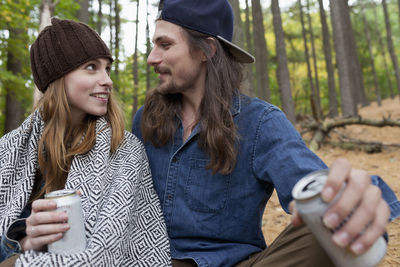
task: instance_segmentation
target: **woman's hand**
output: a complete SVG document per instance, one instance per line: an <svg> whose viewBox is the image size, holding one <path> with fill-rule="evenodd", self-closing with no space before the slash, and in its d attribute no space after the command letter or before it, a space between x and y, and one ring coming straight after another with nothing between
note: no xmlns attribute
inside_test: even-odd
<svg viewBox="0 0 400 267"><path fill-rule="evenodd" d="M38 199L33 202L31 215L26 219L26 232L27 236L23 238L20 242L23 251L30 250L38 250L36 251L44 250L46 245L56 241L62 238L64 233L69 229L67 213L60 211L55 212L56 204L53 200L47 199Z"/></svg>

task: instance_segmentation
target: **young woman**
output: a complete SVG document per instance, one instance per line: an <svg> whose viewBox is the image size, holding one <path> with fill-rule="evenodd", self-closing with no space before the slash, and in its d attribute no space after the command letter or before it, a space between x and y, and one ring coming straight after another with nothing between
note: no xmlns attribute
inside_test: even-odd
<svg viewBox="0 0 400 267"><path fill-rule="evenodd" d="M0 233L2 237L0 249L0 261L16 261L16 265L45 266L166 266L170 265L168 238L158 199L154 190L147 159L143 146L137 138L124 130L123 116L112 94L112 82L109 76L112 60L109 50L98 34L85 24L53 18L52 23L41 32L30 49L32 74L36 85L44 94L34 112L16 129L0 138ZM70 229L66 213L54 211L56 204L53 200L43 198L45 193L65 188L80 190L87 241L86 251L69 255L46 253L47 245L62 238L64 233Z"/></svg>

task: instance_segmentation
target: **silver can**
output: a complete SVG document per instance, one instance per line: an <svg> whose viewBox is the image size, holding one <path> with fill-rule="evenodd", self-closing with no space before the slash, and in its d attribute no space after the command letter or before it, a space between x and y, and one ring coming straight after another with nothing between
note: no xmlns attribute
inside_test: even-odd
<svg viewBox="0 0 400 267"><path fill-rule="evenodd" d="M385 255L387 244L383 237L381 237L371 246L369 250L360 255L356 255L346 248L342 248L336 245L332 240L332 234L341 228L339 227L333 230L326 227L322 221L322 217L329 208L341 195L345 187L344 185L341 190L337 195L335 199L329 203L324 202L320 195L328 177L328 171L325 170L313 172L299 180L292 190L292 195L296 202L296 208L303 220L324 249L336 266L341 267L368 267L378 265Z"/></svg>
<svg viewBox="0 0 400 267"><path fill-rule="evenodd" d="M48 245L48 250L49 252L65 254L71 254L84 251L86 247L86 240L82 208L81 201L80 197L75 190L70 190L64 189L51 192L45 195L45 198L54 200L57 203L57 207L56 211L66 211L68 218L68 222L70 229L66 232L64 234L63 238L52 243Z"/></svg>

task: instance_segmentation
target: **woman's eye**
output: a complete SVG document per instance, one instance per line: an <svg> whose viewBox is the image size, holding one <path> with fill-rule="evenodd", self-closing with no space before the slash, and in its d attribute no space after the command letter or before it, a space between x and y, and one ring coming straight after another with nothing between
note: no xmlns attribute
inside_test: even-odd
<svg viewBox="0 0 400 267"><path fill-rule="evenodd" d="M96 68L95 64L90 64L86 66L86 69L92 71L96 69Z"/></svg>
<svg viewBox="0 0 400 267"><path fill-rule="evenodd" d="M168 43L161 43L161 45L163 48L167 48L171 45Z"/></svg>
<svg viewBox="0 0 400 267"><path fill-rule="evenodd" d="M108 74L109 75L110 75L111 69L111 67L106 67L106 71Z"/></svg>

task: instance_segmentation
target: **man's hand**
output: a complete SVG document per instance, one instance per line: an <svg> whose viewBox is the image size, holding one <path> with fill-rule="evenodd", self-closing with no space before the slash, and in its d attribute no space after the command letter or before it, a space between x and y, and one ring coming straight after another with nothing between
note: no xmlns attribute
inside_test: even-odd
<svg viewBox="0 0 400 267"><path fill-rule="evenodd" d="M328 179L322 191L321 196L324 201L329 202L333 200L342 187L343 183L347 183L343 193L336 203L327 211L323 217L323 222L328 228L335 229L351 214L349 220L337 231L333 234L332 238L334 243L341 247L348 247L356 254L361 254L369 249L379 237L383 236L390 214L390 210L387 204L382 198L380 189L372 184L370 176L363 170L352 169L350 163L344 159L337 159L331 166ZM292 225L298 225L302 223L302 219L296 210L294 201L291 201L289 208L292 213Z"/></svg>
<svg viewBox="0 0 400 267"><path fill-rule="evenodd" d="M64 233L69 229L67 213L63 212L55 212L56 207L56 203L52 200L46 199L37 199L32 204L32 211L31 215L27 218L26 223L26 232L27 236L22 239L20 243L23 251L30 250L37 250L39 251L44 249L46 245L56 241L62 238Z"/></svg>

